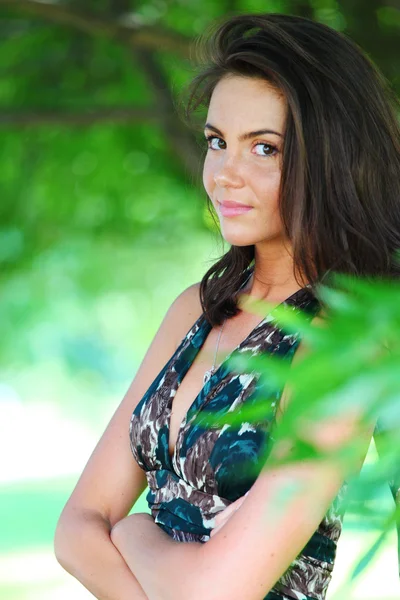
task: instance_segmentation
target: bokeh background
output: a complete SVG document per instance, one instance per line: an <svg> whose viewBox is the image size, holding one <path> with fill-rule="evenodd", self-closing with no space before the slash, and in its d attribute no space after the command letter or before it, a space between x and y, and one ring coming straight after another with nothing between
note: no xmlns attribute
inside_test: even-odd
<svg viewBox="0 0 400 600"><path fill-rule="evenodd" d="M200 280L206 269L226 250L206 210L206 196L200 180L205 142L179 118L181 90L195 72L193 41L215 17L246 12L282 12L314 18L350 35L378 65L399 94L400 90L400 0L320 0L298 1L262 0L52 0L0 0L0 150L1 216L0 227L1 297L0 376L0 598L7 600L53 600L94 598L88 591L61 568L53 553L53 537L57 519L90 455L130 383L169 305L185 287ZM345 517L329 600L392 600L400 598L395 532L352 588L342 591L348 574L373 535L367 522ZM392 505L388 487L378 502L389 511ZM144 493L131 512L148 511ZM366 463L376 461L376 450L372 441Z"/></svg>

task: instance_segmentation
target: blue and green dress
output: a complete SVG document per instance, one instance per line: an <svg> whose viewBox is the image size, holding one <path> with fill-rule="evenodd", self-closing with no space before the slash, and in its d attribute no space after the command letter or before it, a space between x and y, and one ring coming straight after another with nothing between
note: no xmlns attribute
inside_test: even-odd
<svg viewBox="0 0 400 600"><path fill-rule="evenodd" d="M260 374L255 371L248 373L238 373L226 364L232 355L254 356L264 352L291 359L300 342L300 335L286 332L275 324L269 313L235 349L229 354L192 402L181 424L172 458L168 451L169 428L172 402L178 388L212 328L203 313L191 327L170 359L157 376L132 413L129 430L131 450L136 461L145 472L149 488L146 498L154 520L173 540L207 542L217 513L246 493L254 483L265 462L266 451L271 444L271 432L282 389L269 390L270 401L265 403L265 416L258 422L247 422L245 418L240 426L225 424L218 427L202 424L202 411L216 413L220 417L243 406L249 406L260 398ZM344 513L343 499L348 485L344 482L337 495L311 538L270 592L262 600L324 600L332 576L337 544L341 532ZM309 285L289 296L282 304L299 309L311 320L320 311L320 304ZM253 266L249 266L246 273L251 274Z"/></svg>

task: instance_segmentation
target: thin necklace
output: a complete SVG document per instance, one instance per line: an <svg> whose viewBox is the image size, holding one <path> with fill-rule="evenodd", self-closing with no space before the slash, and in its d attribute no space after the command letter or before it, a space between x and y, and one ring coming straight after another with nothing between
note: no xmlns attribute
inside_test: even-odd
<svg viewBox="0 0 400 600"><path fill-rule="evenodd" d="M216 371L215 366L217 353L220 339L224 325L225 325L226 319L225 319L221 327L218 338L214 357L213 364L211 368L205 372L203 380L203 383L206 384L215 372Z"/></svg>
<svg viewBox="0 0 400 600"><path fill-rule="evenodd" d="M216 358L220 340L222 333L224 325L225 325L226 319L225 319L221 327L217 341L214 357L213 364L211 368L205 372L203 379L203 384L205 385L210 379L217 369L215 368L216 362ZM251 272L248 277L242 285L241 288L244 287L249 280L251 276Z"/></svg>

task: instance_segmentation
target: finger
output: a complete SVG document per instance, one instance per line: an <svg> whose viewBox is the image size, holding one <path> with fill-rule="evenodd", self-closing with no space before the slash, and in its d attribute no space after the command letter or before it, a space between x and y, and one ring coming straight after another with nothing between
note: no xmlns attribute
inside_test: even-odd
<svg viewBox="0 0 400 600"><path fill-rule="evenodd" d="M223 510L221 514L228 514L232 512L236 509L238 505L237 501L235 501Z"/></svg>
<svg viewBox="0 0 400 600"><path fill-rule="evenodd" d="M215 527L215 528L211 530L210 535L210 537L214 537L212 536L214 535L222 528L223 524L219 525L221 526Z"/></svg>
<svg viewBox="0 0 400 600"><path fill-rule="evenodd" d="M244 501L245 497L243 496L244 497L240 497L229 505L225 510L224 508L224 512L228 510L228 509L232 510L236 510L242 503Z"/></svg>
<svg viewBox="0 0 400 600"><path fill-rule="evenodd" d="M221 520L223 520L229 517L230 516L240 507L244 500L246 495L244 496L239 498L235 501L233 502L225 508L221 510L215 515L214 520L215 525L220 524Z"/></svg>
<svg viewBox="0 0 400 600"><path fill-rule="evenodd" d="M224 509L218 512L215 518L216 520L220 521L221 519L225 519L232 515L241 505L243 501L243 498L239 498Z"/></svg>
<svg viewBox="0 0 400 600"><path fill-rule="evenodd" d="M214 520L215 524L215 528L219 528L223 526L233 515L238 509L239 507L238 505L236 508L229 511L225 510L217 516L220 518Z"/></svg>
<svg viewBox="0 0 400 600"><path fill-rule="evenodd" d="M233 504L230 505L221 511L219 511L215 517L215 522L217 523L226 518L236 509L236 506L233 506Z"/></svg>

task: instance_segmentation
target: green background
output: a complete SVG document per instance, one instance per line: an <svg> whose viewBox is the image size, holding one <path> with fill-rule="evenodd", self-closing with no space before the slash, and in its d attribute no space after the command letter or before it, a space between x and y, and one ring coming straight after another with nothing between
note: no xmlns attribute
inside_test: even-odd
<svg viewBox="0 0 400 600"><path fill-rule="evenodd" d="M190 45L215 17L246 12L283 12L312 17L350 35L371 56L399 94L400 11L396 1L359 0L267 1L162 1L99 0L50 3L0 0L0 91L1 165L0 276L1 280L0 393L0 513L3 525L0 540L0 597L12 600L88 598L93 596L59 566L52 552L56 521L94 447L128 387L169 305L186 286L200 280L206 269L228 248L219 241L205 208L206 195L200 183L204 145L197 134L186 127L178 115L180 89L194 73ZM340 587L371 536L367 524L345 519L333 578L327 599L399 599L395 533L352 589L344 592ZM379 502L390 508L389 489L383 489ZM148 511L143 494L133 511ZM373 443L366 462L377 460Z"/></svg>

